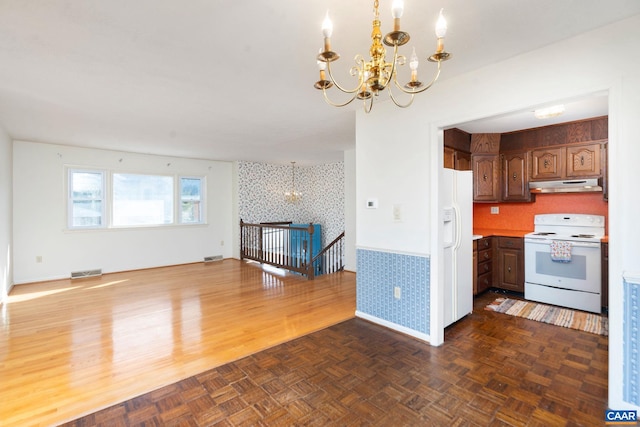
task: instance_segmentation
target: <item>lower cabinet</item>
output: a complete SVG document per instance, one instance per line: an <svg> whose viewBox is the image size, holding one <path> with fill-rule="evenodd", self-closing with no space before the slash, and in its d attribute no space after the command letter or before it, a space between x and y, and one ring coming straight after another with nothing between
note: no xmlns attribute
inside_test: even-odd
<svg viewBox="0 0 640 427"><path fill-rule="evenodd" d="M477 243L477 266L476 264L477 272L476 285L474 288L474 295L481 293L488 289L492 286L492 266L493 262L492 247L492 237L486 237L478 240Z"/></svg>
<svg viewBox="0 0 640 427"><path fill-rule="evenodd" d="M500 289L518 292L524 292L524 239L515 237L496 237L496 245L495 264L497 276L493 286Z"/></svg>

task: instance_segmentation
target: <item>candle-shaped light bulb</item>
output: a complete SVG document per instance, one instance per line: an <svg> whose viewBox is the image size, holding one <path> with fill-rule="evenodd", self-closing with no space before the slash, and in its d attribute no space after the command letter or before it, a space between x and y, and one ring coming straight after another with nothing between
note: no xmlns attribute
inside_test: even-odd
<svg viewBox="0 0 640 427"><path fill-rule="evenodd" d="M437 21L435 29L436 35L439 38L444 38L446 34L447 30L447 24L445 19L443 15L443 11L441 8L439 15L439 17Z"/></svg>
<svg viewBox="0 0 640 427"><path fill-rule="evenodd" d="M394 31L400 31L400 18L402 17L403 13L404 6L403 4L403 0L394 0L392 4L392 15L394 19L394 23L393 27Z"/></svg>
<svg viewBox="0 0 640 427"><path fill-rule="evenodd" d="M326 38L330 38L332 34L333 28L332 22L331 21L329 17L328 11L327 10L325 18L323 22L322 27L323 36Z"/></svg>
<svg viewBox="0 0 640 427"><path fill-rule="evenodd" d="M404 6L403 4L403 0L394 0L392 6L392 15L394 19L402 18Z"/></svg>
<svg viewBox="0 0 640 427"><path fill-rule="evenodd" d="M411 71L411 82L416 82L417 80L417 72L419 64L418 56L417 55L414 47L411 55L409 64Z"/></svg>
<svg viewBox="0 0 640 427"><path fill-rule="evenodd" d="M414 47L410 58L410 62L409 64L410 68L412 71L416 71L418 68L419 64L419 60Z"/></svg>

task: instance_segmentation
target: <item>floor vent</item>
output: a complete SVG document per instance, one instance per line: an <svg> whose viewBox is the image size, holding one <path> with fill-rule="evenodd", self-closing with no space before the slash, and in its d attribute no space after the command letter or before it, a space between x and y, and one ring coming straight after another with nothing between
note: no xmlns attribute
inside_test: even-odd
<svg viewBox="0 0 640 427"><path fill-rule="evenodd" d="M214 256L210 256L204 257L204 262L222 261L223 260L223 256L221 255L218 255Z"/></svg>
<svg viewBox="0 0 640 427"><path fill-rule="evenodd" d="M93 270L89 270L73 272L71 274L71 279L75 279L82 278L100 276L102 275L102 270L100 269L95 269Z"/></svg>

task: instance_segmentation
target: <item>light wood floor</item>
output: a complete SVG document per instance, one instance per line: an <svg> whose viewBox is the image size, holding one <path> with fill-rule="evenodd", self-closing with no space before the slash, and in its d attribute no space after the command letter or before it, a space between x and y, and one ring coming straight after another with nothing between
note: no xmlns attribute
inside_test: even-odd
<svg viewBox="0 0 640 427"><path fill-rule="evenodd" d="M298 276L263 270L259 265L230 260L215 263L187 265L113 274L96 278L57 281L15 286L6 304L1 307L0 364L0 426L54 425L92 412L267 348L354 317L356 296L355 274L347 272L319 277L312 282Z"/></svg>

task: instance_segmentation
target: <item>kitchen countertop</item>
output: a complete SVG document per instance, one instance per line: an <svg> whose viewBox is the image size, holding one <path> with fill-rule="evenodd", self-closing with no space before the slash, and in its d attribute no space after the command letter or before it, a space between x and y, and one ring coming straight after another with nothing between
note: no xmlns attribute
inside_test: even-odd
<svg viewBox="0 0 640 427"><path fill-rule="evenodd" d="M483 237L497 236L512 237L523 237L527 234L532 232L532 230L515 230L493 229L475 229L474 227L473 232L474 235L480 235Z"/></svg>
<svg viewBox="0 0 640 427"><path fill-rule="evenodd" d="M477 240L478 238L495 236L514 237L523 237L527 234L533 232L526 230L516 230L494 229L479 229L473 228L473 240ZM602 243L608 243L608 235L605 235L601 240Z"/></svg>

